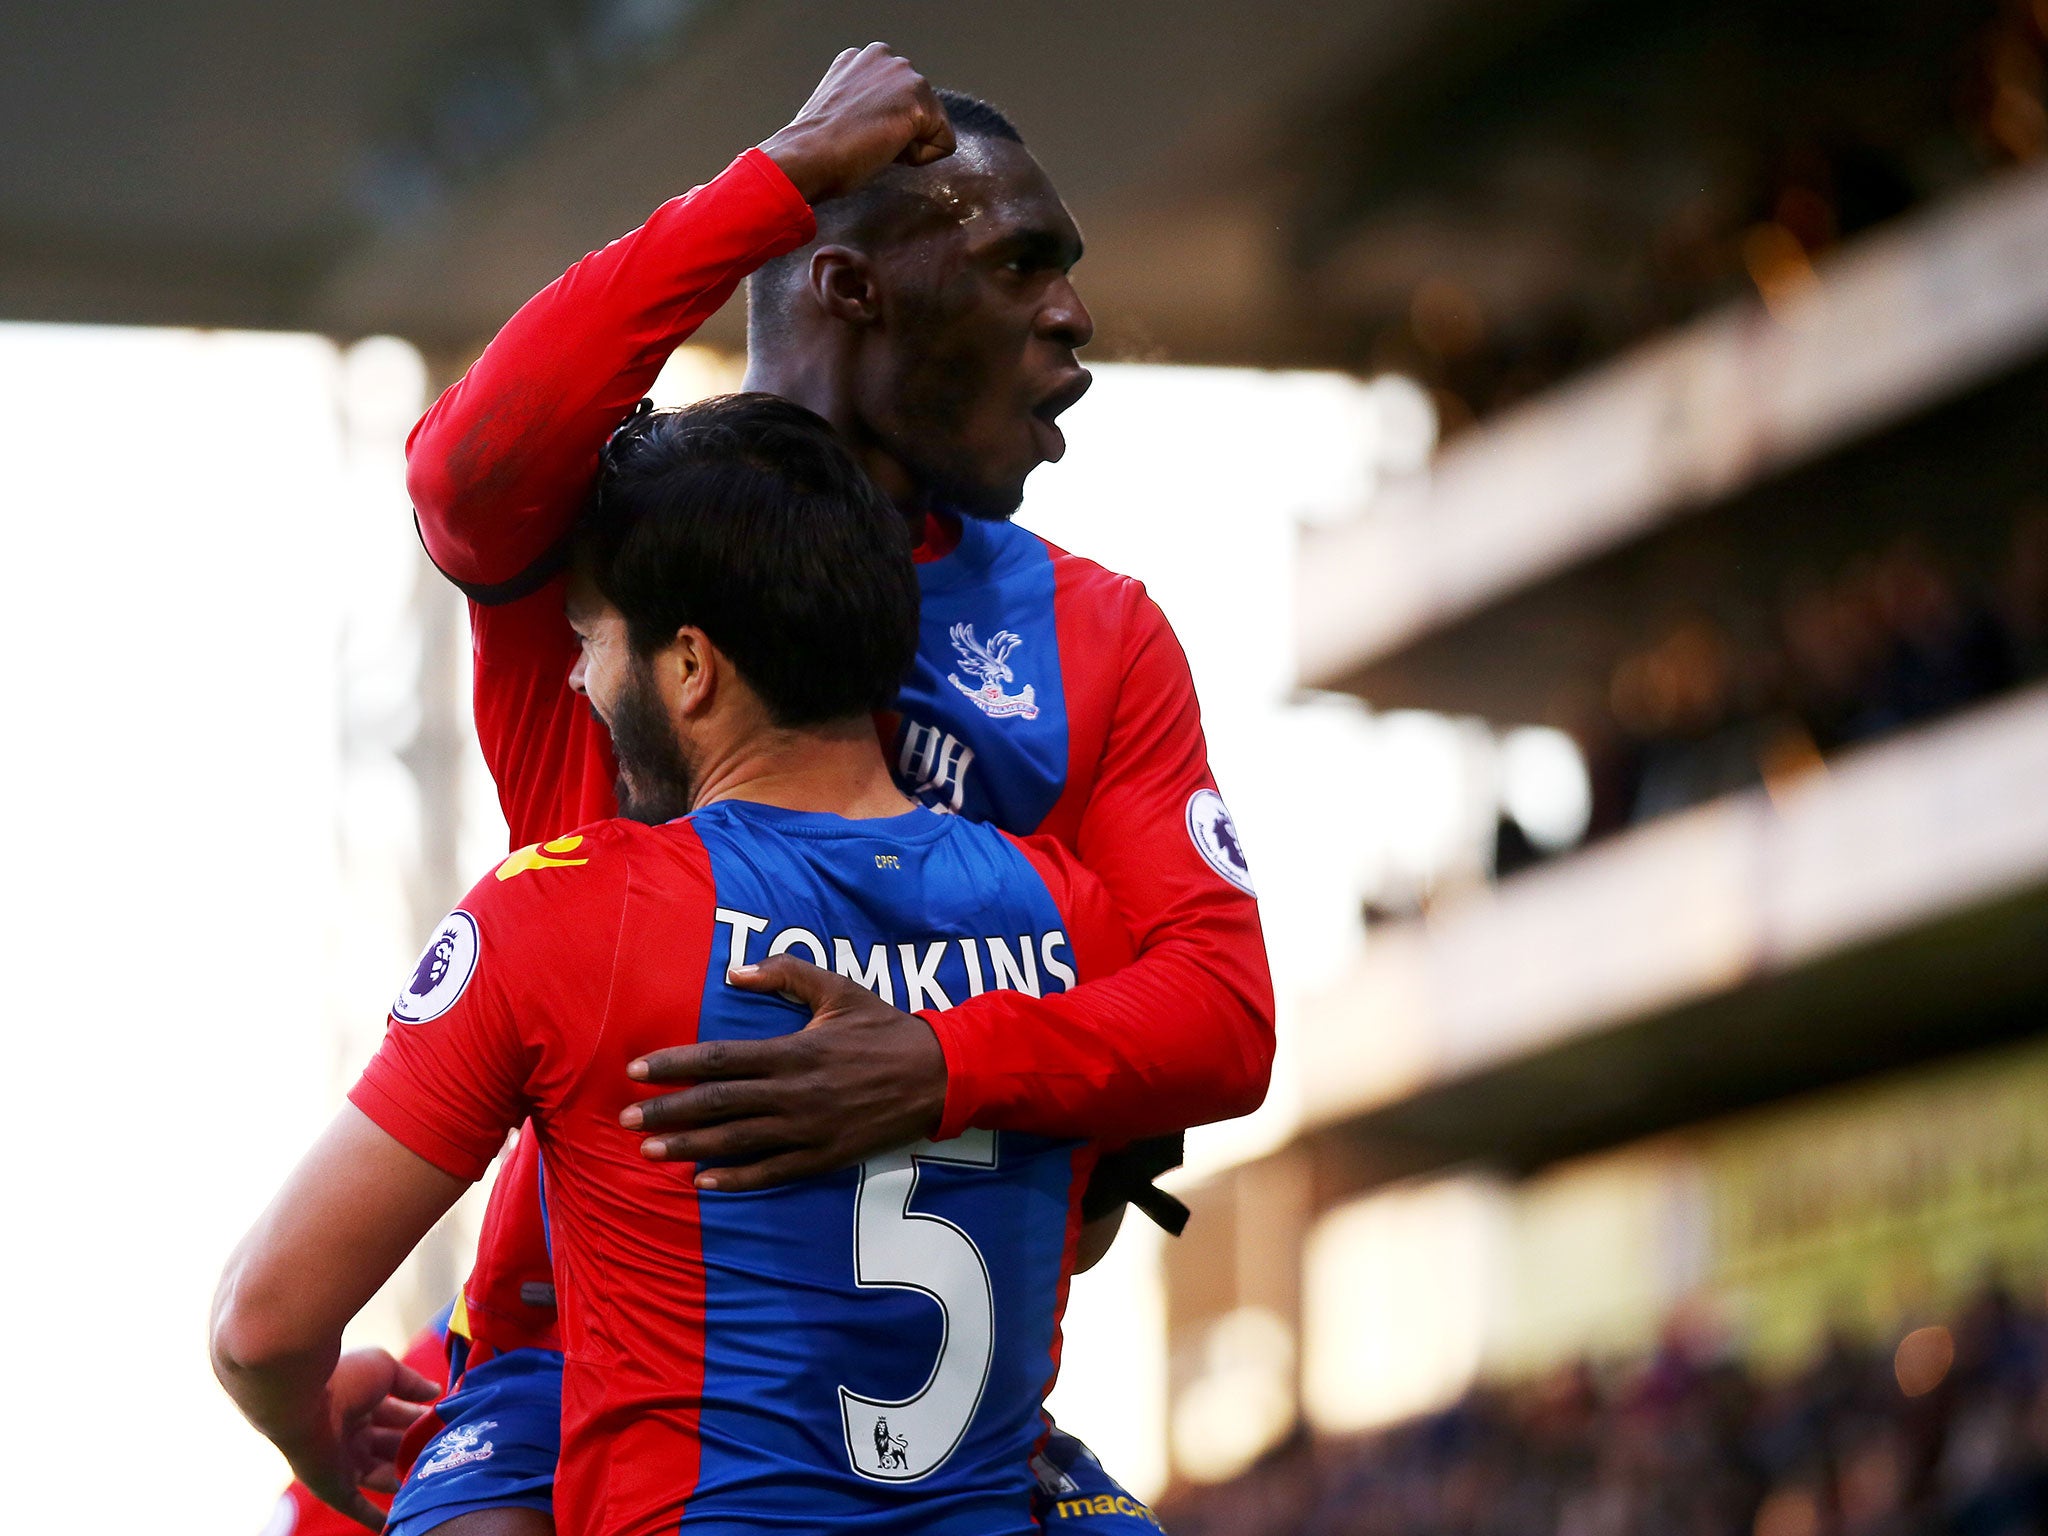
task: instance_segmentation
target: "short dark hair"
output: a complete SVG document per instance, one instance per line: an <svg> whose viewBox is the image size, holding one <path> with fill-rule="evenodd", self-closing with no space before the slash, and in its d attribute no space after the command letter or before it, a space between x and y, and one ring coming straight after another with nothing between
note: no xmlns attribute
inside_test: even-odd
<svg viewBox="0 0 2048 1536"><path fill-rule="evenodd" d="M935 93L958 137L993 137L1023 145L1022 135L1005 113L989 102L958 91L940 87Z"/></svg>
<svg viewBox="0 0 2048 1536"><path fill-rule="evenodd" d="M811 246L822 243L847 245L868 250L889 230L896 226L905 207L918 198L918 171L892 165L850 194L822 203L816 211L817 231L811 244L766 263L750 276L747 286L750 331L756 340L771 342L783 336L789 305L808 265ZM1022 135L1005 113L985 100L944 88L935 91L959 139L984 138L1024 145Z"/></svg>
<svg viewBox="0 0 2048 1536"><path fill-rule="evenodd" d="M603 452L596 495L576 534L576 561L624 618L633 653L644 658L668 645L682 626L697 626L728 656L780 726L799 727L841 720L891 706L913 659L918 641L919 593L908 522L867 476L828 424L809 410L774 395L742 392L671 410L639 410L621 426Z"/></svg>

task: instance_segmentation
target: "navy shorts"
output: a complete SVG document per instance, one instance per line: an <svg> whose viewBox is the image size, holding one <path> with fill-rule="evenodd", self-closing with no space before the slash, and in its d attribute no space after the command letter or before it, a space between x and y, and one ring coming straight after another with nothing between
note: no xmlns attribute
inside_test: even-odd
<svg viewBox="0 0 2048 1536"><path fill-rule="evenodd" d="M441 1427L421 1448L392 1506L386 1529L390 1536L425 1536L439 1525L471 1512L514 1507L550 1511L559 1450L563 1356L554 1350L520 1349L498 1355L464 1372L455 1389L434 1408Z"/></svg>
<svg viewBox="0 0 2048 1536"><path fill-rule="evenodd" d="M470 1512L515 1507L549 1511L559 1448L563 1356L554 1350L522 1349L499 1355L464 1372L456 1388L435 1407L440 1427L420 1450L392 1506L386 1536L427 1536L438 1526ZM1162 1529L1150 1509L1119 1486L1082 1442L1055 1427L1031 1465L1038 1484L1032 1509L1045 1529L1080 1536L1125 1536Z"/></svg>
<svg viewBox="0 0 2048 1536"><path fill-rule="evenodd" d="M1148 1506L1126 1493L1082 1442L1055 1427L1032 1465L1039 1484L1032 1510L1047 1533L1064 1532L1074 1536L1131 1536L1138 1532L1160 1532L1161 1524Z"/></svg>

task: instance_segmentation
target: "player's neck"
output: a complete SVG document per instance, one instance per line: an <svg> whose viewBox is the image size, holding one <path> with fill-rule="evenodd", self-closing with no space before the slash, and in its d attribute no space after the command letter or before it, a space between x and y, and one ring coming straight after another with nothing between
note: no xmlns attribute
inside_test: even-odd
<svg viewBox="0 0 2048 1536"><path fill-rule="evenodd" d="M797 811L830 813L854 819L877 819L901 814L913 808L889 775L871 720L864 719L802 730L772 730L756 733L699 763L692 810L723 800L743 800Z"/></svg>
<svg viewBox="0 0 2048 1536"><path fill-rule="evenodd" d="M808 408L828 421L853 450L864 471L904 514L915 535L921 532L930 500L927 487L864 426L852 404L852 357L842 349L821 345L780 351L774 356L751 355L742 388L773 394Z"/></svg>

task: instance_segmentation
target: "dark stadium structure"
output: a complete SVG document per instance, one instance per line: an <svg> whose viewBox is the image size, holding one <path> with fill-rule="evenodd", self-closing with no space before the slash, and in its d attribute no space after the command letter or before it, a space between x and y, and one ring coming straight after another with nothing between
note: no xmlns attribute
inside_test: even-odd
<svg viewBox="0 0 2048 1536"><path fill-rule="evenodd" d="M778 127L805 97L838 46L887 39L933 77L1004 106L1051 168L1089 234L1091 293L1133 354L1299 361L1274 326L1292 292L1269 166L1288 155L1301 109L1398 67L1424 36L1480 10L1513 16L1520 7L1455 0L1391 19L1353 8L1132 3L1092 8L734 0L462 0L440 5L269 6L237 0L160 5L9 6L0 86L0 315L16 318L303 328L349 337L392 331L438 354L474 346L541 282ZM736 344L731 322L709 339Z"/></svg>
<svg viewBox="0 0 2048 1536"><path fill-rule="evenodd" d="M1298 227L1297 256L1353 319L1352 352L1432 387L1443 439L1428 473L1388 485L1356 520L1306 532L1298 570L1301 687L1571 736L1588 768L1591 818L1578 847L1540 850L1503 809L1488 882L1429 891L1412 910L1372 910L1361 960L1298 1017L1304 1126L1291 1143L1190 1193L1202 1242L1169 1255L1172 1401L1254 1379L1225 1345L1248 1314L1285 1322L1300 1413L1219 1460L1254 1467L1218 1490L1215 1447L1182 1460L1168 1521L1201 1531L2038 1529L2048 1465L2048 1380L2037 1368L2048 1251L2048 1104L2037 1091L2048 1019L2048 373L2048 16L2040 6L1564 6L1528 33L1432 55L1395 90L1331 102L1317 156L1321 222ZM1355 1374L1440 1322L1434 1304L1360 1324L1375 1292L1317 1272L1319 1243L1356 1214L1444 1188L1482 1210L1504 1289L1549 1295L1465 1319L1476 1386L1410 1427L1374 1432L1328 1388L1333 1341L1368 1330ZM1954 1372L1917 1404L1892 1348L1953 1327Z"/></svg>
<svg viewBox="0 0 2048 1536"><path fill-rule="evenodd" d="M389 331L441 354L473 346L540 282L780 125L842 40L888 39L933 77L1003 105L1053 171L1089 238L1088 293L1103 322L1101 354L1176 361L1416 369L1480 414L1748 286L1742 235L1775 213L1818 249L1956 185L2028 124L2000 106L1999 8L1982 3L1719 0L1665 12L1612 0L1428 0L1401 8L1192 4L933 6L909 0L462 0L313 7L191 0L172 5L8 6L0 86L0 317L315 329L346 338Z"/></svg>

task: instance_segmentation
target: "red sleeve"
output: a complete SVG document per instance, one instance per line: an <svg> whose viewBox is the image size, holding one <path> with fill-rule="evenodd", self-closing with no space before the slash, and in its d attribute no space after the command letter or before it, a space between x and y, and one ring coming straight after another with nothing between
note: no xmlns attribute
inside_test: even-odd
<svg viewBox="0 0 2048 1536"><path fill-rule="evenodd" d="M496 607L470 603L473 647L473 713L482 754L496 786L514 847L540 842L588 822L616 815L616 766L609 733L566 681L577 654L577 641L563 614L563 578L555 578L529 596Z"/></svg>
<svg viewBox="0 0 2048 1536"><path fill-rule="evenodd" d="M1025 856L1046 887L1065 922L1064 932L1078 984L1103 978L1131 963L1136 953L1132 939L1114 903L1099 878L1085 868L1069 850L1048 835L1021 838L1005 832L1004 836Z"/></svg>
<svg viewBox="0 0 2048 1536"><path fill-rule="evenodd" d="M1264 1099L1273 1057L1273 995L1255 898L1219 871L1191 832L1190 807L1202 791L1214 792L1194 689L1184 654L1163 615L1139 584L1074 561L1079 579L1059 592L1062 649L1121 657L1123 670L1099 768L1084 804L1056 807L1048 826L1070 835L1073 852L1102 883L1138 950L1135 962L1106 976L1084 971L1079 989L1042 999L991 991L927 1018L940 1039L948 1067L947 1103L935 1138L948 1138L971 1126L1121 1142L1249 1113Z"/></svg>
<svg viewBox="0 0 2048 1536"><path fill-rule="evenodd" d="M816 232L811 210L774 162L759 150L748 150L715 180L662 206L642 227L587 256L519 310L462 378L427 411L408 441L408 484L426 549L441 571L485 600L533 566L565 535L591 483L600 447L630 407L645 394L671 352L729 299L738 283L759 265L807 243Z"/></svg>
<svg viewBox="0 0 2048 1536"><path fill-rule="evenodd" d="M531 1109L560 1097L593 1056L604 1017L628 882L624 836L602 825L558 839L542 859L516 852L480 883L437 930L393 1005L383 1043L348 1096L352 1103L407 1148L457 1179L476 1180Z"/></svg>

